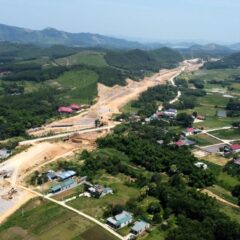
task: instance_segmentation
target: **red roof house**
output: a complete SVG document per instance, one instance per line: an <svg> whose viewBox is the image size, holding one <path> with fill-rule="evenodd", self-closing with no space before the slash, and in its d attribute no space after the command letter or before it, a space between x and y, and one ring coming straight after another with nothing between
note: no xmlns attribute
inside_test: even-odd
<svg viewBox="0 0 240 240"><path fill-rule="evenodd" d="M58 112L61 113L69 113L67 114L72 113L73 113L73 110L71 108L62 106L63 107L59 107Z"/></svg>
<svg viewBox="0 0 240 240"><path fill-rule="evenodd" d="M232 144L230 147L232 151L236 152L240 152L240 144Z"/></svg>
<svg viewBox="0 0 240 240"><path fill-rule="evenodd" d="M197 117L198 120L205 120L205 116L199 115Z"/></svg>
<svg viewBox="0 0 240 240"><path fill-rule="evenodd" d="M186 145L184 141L178 140L180 141L178 141L174 144L177 144L175 145L179 147L184 146Z"/></svg>
<svg viewBox="0 0 240 240"><path fill-rule="evenodd" d="M81 107L76 104L72 103L74 104L72 104L68 107L75 111L77 111L81 110Z"/></svg>
<svg viewBox="0 0 240 240"><path fill-rule="evenodd" d="M191 127L187 128L186 127L186 132L190 133L194 133L195 129Z"/></svg>

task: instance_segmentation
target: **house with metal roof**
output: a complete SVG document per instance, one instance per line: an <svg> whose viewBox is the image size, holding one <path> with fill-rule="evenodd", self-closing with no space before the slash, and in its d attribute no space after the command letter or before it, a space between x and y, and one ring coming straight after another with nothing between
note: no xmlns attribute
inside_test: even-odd
<svg viewBox="0 0 240 240"><path fill-rule="evenodd" d="M62 181L63 181L72 177L76 176L76 172L72 170L70 170L66 171L57 173L57 177Z"/></svg>
<svg viewBox="0 0 240 240"><path fill-rule="evenodd" d="M51 181L57 178L57 174L53 171L51 170L50 169L47 173L48 180Z"/></svg>
<svg viewBox="0 0 240 240"><path fill-rule="evenodd" d="M131 228L131 232L136 235L140 235L146 231L146 230L150 228L150 224L146 222L141 220L142 221L139 221L135 222L134 226Z"/></svg>
<svg viewBox="0 0 240 240"><path fill-rule="evenodd" d="M71 179L68 179L58 184L53 185L50 189L50 191L51 193L55 193L69 189L76 185L78 183L74 180L76 179L69 178Z"/></svg>
<svg viewBox="0 0 240 240"><path fill-rule="evenodd" d="M133 219L133 214L125 211L123 211L123 212L115 216L111 217L110 216L107 220L107 224L116 229L119 229L124 227L131 223L132 223Z"/></svg>

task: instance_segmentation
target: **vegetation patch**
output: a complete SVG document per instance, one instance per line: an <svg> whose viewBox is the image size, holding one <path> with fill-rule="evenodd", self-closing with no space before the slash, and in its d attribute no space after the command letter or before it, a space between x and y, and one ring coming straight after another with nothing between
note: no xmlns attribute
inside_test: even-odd
<svg viewBox="0 0 240 240"><path fill-rule="evenodd" d="M212 145L220 143L221 142L216 139L206 134L196 134L198 135L190 136L189 139L196 141L196 142L199 146L203 146Z"/></svg>
<svg viewBox="0 0 240 240"><path fill-rule="evenodd" d="M234 129L228 129L220 130L212 132L210 133L213 135L221 139L231 140L240 139L240 129L236 129L238 128Z"/></svg>
<svg viewBox="0 0 240 240"><path fill-rule="evenodd" d="M91 102L97 95L97 84L98 76L95 72L88 70L83 70L79 71L72 71L66 72L61 76L57 79L58 82L63 89L64 94L62 98L64 102L73 103L91 103Z"/></svg>

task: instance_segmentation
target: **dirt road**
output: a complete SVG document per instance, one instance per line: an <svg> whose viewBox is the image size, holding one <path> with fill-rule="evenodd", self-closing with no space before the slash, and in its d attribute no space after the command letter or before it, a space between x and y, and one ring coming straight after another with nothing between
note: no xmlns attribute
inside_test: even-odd
<svg viewBox="0 0 240 240"><path fill-rule="evenodd" d="M69 131L74 131L78 130L82 128L90 128L94 127L96 118L101 118L108 123L113 114L120 112L120 108L127 103L132 100L137 99L140 94L145 91L150 87L153 87L157 85L164 84L170 79L179 74L184 70L182 66L175 69L169 70L163 70L156 74L151 77L147 77L140 81L133 81L128 78L126 86L120 86L108 87L98 83L98 98L97 103L90 108L88 112L80 115L53 122L52 123L42 127L42 129L38 131L33 131L31 134L35 136L41 136L46 135L50 132L55 134L64 132ZM66 127L62 127L62 125L73 125Z"/></svg>
<svg viewBox="0 0 240 240"><path fill-rule="evenodd" d="M210 191L206 189L202 190L201 192L205 193L209 196L216 199L217 200L225 204L235 208L240 208L240 206L239 206L228 201L222 198Z"/></svg>

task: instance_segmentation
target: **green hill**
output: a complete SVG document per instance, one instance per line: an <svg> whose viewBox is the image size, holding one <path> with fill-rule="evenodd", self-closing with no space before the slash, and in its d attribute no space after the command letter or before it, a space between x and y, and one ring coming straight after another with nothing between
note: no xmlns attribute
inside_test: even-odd
<svg viewBox="0 0 240 240"><path fill-rule="evenodd" d="M176 51L168 48L162 48L157 50L147 51L139 50L139 49L128 51L108 51L105 57L106 60L108 64L119 68L130 70L144 70L157 71L161 68L170 68L175 66L183 59L179 52Z"/></svg>

